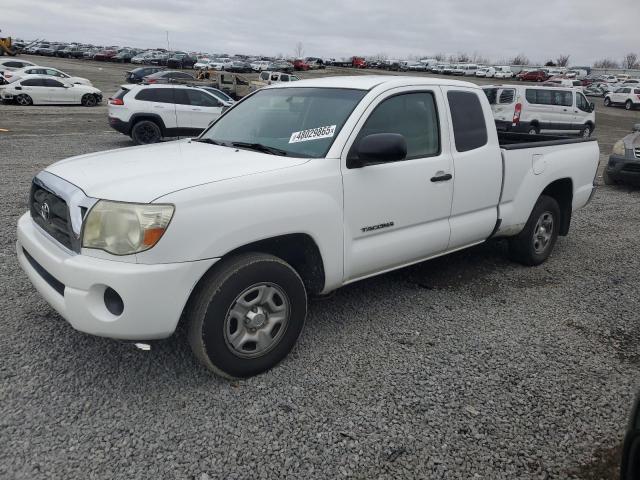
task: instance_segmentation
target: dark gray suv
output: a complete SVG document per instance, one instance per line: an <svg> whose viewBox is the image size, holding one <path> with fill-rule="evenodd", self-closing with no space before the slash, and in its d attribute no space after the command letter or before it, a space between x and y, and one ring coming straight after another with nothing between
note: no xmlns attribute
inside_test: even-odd
<svg viewBox="0 0 640 480"><path fill-rule="evenodd" d="M603 173L603 179L605 184L610 185L621 183L631 183L640 184L640 123L633 126L633 132L617 142L614 146L607 165Z"/></svg>

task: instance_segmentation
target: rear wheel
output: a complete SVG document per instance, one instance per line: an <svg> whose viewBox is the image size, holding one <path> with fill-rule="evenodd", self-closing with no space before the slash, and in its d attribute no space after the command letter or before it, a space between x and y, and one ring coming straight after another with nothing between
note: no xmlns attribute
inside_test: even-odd
<svg viewBox="0 0 640 480"><path fill-rule="evenodd" d="M81 102L81 104L86 107L92 107L96 106L98 102L96 97L92 94L86 94L82 97Z"/></svg>
<svg viewBox="0 0 640 480"><path fill-rule="evenodd" d="M560 223L560 209L557 201L553 198L542 194L536 203L522 232L516 236L509 239L509 255L512 260L527 266L535 266L544 262L550 255L557 240Z"/></svg>
<svg viewBox="0 0 640 480"><path fill-rule="evenodd" d="M633 106L633 104L631 100L627 100L625 104L625 109L628 110L632 110Z"/></svg>
<svg viewBox="0 0 640 480"><path fill-rule="evenodd" d="M133 127L130 136L135 143L139 145L156 143L161 140L161 131L159 126L154 122L150 120L139 120Z"/></svg>
<svg viewBox="0 0 640 480"><path fill-rule="evenodd" d="M299 275L289 264L274 256L258 253L248 253L224 260L204 279L190 302L187 314L189 325L189 341L195 355L204 366L216 373L229 378L249 377L264 372L277 364L290 352L302 330L307 313L307 297L304 285Z"/></svg>
<svg viewBox="0 0 640 480"><path fill-rule="evenodd" d="M528 134L532 135L536 135L539 134L539 130L537 126L533 125L531 126L530 126L528 130Z"/></svg>
<svg viewBox="0 0 640 480"><path fill-rule="evenodd" d="M611 106L611 101L609 97L605 97L604 100L604 105L608 107Z"/></svg>
<svg viewBox="0 0 640 480"><path fill-rule="evenodd" d="M15 97L15 100L18 105L25 106L31 105L33 104L33 100L32 99L29 95L25 94L20 94Z"/></svg>

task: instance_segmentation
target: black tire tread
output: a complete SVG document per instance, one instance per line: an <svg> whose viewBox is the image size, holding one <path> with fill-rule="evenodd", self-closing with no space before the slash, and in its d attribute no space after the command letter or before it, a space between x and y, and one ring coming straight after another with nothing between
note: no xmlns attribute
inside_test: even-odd
<svg viewBox="0 0 640 480"><path fill-rule="evenodd" d="M527 266L536 266L545 262L552 252L557 240L560 223L560 207L555 199L546 195L541 195L538 199L522 231L517 235L509 239L509 257L514 261ZM554 214L554 230L550 245L543 258L536 257L535 252L533 252L531 242L531 236L537 220L543 211L551 209Z"/></svg>

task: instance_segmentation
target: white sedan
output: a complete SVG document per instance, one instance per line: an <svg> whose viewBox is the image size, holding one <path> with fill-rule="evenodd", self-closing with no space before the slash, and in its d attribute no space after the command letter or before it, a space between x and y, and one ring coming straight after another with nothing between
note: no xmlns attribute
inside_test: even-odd
<svg viewBox="0 0 640 480"><path fill-rule="evenodd" d="M44 75L29 75L24 77L14 79L8 84L0 87L0 99L4 101L14 101L20 105L77 104L89 107L95 106L102 102L102 92L94 87L90 86L70 83Z"/></svg>
<svg viewBox="0 0 640 480"><path fill-rule="evenodd" d="M57 69L51 67L35 66L22 68L11 72L6 72L5 76L9 81L17 77L24 77L28 75L40 75L44 76L55 77L68 83L86 85L90 86L93 84L88 79L80 77L71 76Z"/></svg>

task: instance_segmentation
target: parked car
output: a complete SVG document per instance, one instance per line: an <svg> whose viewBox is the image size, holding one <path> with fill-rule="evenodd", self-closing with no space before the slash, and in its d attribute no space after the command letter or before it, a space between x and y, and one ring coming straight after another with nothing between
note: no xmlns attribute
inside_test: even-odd
<svg viewBox="0 0 640 480"><path fill-rule="evenodd" d="M293 63L295 72L296 71L306 71L310 69L310 65L303 59L295 59Z"/></svg>
<svg viewBox="0 0 640 480"><path fill-rule="evenodd" d="M296 81L301 80L296 75L275 71L265 71L260 73L257 81L252 82L252 85L259 87L278 83Z"/></svg>
<svg viewBox="0 0 640 480"><path fill-rule="evenodd" d="M232 63L225 66L225 70L234 73L249 73L253 72L251 65L249 63L242 61L233 61Z"/></svg>
<svg viewBox="0 0 640 480"><path fill-rule="evenodd" d="M32 66L5 73L5 77L8 79L24 77L30 75L41 75L59 78L65 82L75 84L92 85L91 81L82 77L71 76L66 73L51 67Z"/></svg>
<svg viewBox="0 0 640 480"><path fill-rule="evenodd" d="M183 52L177 52L172 56L168 59L166 64L168 68L182 68L180 69L189 68L193 68L196 62L195 58Z"/></svg>
<svg viewBox="0 0 640 480"><path fill-rule="evenodd" d="M609 90L604 88L600 85L594 83L584 88L583 91L586 96L604 97L609 91Z"/></svg>
<svg viewBox="0 0 640 480"><path fill-rule="evenodd" d="M0 98L4 101L14 101L19 105L25 106L32 105L65 104L79 104L90 107L100 104L102 100L102 92L94 87L86 85L69 83L62 79L44 75L26 75L15 79L6 85L0 87Z"/></svg>
<svg viewBox="0 0 640 480"><path fill-rule="evenodd" d="M602 77L602 79L603 81L609 83L618 83L619 81L617 76L613 75L606 75Z"/></svg>
<svg viewBox="0 0 640 480"><path fill-rule="evenodd" d="M538 82L542 82L546 81L549 77L547 73L543 70L533 70L529 71L522 72L517 75L518 80L523 81Z"/></svg>
<svg viewBox="0 0 640 480"><path fill-rule="evenodd" d="M230 58L224 57L220 58L217 58L210 62L210 67L211 67L216 70L223 71L221 70L226 70L228 66L230 66L233 62L234 61Z"/></svg>
<svg viewBox="0 0 640 480"><path fill-rule="evenodd" d="M112 128L131 137L136 144L146 144L159 142L162 138L186 135L197 135L222 113L223 103L215 96L203 89L186 85L124 85L109 101L109 123Z"/></svg>
<svg viewBox="0 0 640 480"><path fill-rule="evenodd" d="M121 50L111 59L114 61L120 63L130 63L133 58L138 54L138 52L134 50Z"/></svg>
<svg viewBox="0 0 640 480"><path fill-rule="evenodd" d="M61 50L57 51L57 56L65 58L83 58L85 51L76 45L71 45Z"/></svg>
<svg viewBox="0 0 640 480"><path fill-rule="evenodd" d="M582 81L568 78L560 78L554 77L556 78L551 78L541 84L544 86L553 86L574 87L582 90Z"/></svg>
<svg viewBox="0 0 640 480"><path fill-rule="evenodd" d="M567 88L515 85L497 85L482 87L489 100L497 129L501 131L516 132L522 132L533 134L562 132L568 134L579 134L584 137L590 137L596 127L595 116L595 106L589 102L582 92L574 88Z"/></svg>
<svg viewBox="0 0 640 480"><path fill-rule="evenodd" d="M603 179L605 184L610 185L621 183L629 183L640 184L640 123L633 126L633 132L626 136L614 144L608 163L603 172Z"/></svg>
<svg viewBox="0 0 640 480"><path fill-rule="evenodd" d="M550 257L559 236L568 235L572 213L590 201L599 160L598 142L557 137L551 145L543 138L496 133L482 90L465 82L439 82L429 79L365 76L305 80L295 86L264 87L225 113L197 139L95 153L49 165L33 179L28 210L17 222L17 261L37 290L74 328L94 335L139 341L169 337L183 318L194 354L206 368L227 377L248 377L271 369L289 353L303 329L309 295L326 294L346 284L481 243L492 237L507 237L511 259L525 265L540 265Z"/></svg>
<svg viewBox="0 0 640 480"><path fill-rule="evenodd" d="M514 74L510 67L511 66L495 66L495 73L494 77L497 78L513 78Z"/></svg>
<svg viewBox="0 0 640 480"><path fill-rule="evenodd" d="M144 66L125 72L125 81L129 83L139 83L143 81L144 77L149 76L156 73L164 70L164 67L154 66Z"/></svg>
<svg viewBox="0 0 640 480"><path fill-rule="evenodd" d="M180 71L168 70L163 69L156 72L146 76L142 80L143 82L148 84L159 83L165 84L170 83L177 83L184 82L195 81L195 77L188 73Z"/></svg>
<svg viewBox="0 0 640 480"><path fill-rule="evenodd" d="M250 64L253 70L253 71L260 72L266 70L268 70L268 68L271 63L270 61L262 60L259 60L255 61L250 63Z"/></svg>
<svg viewBox="0 0 640 480"><path fill-rule="evenodd" d="M492 78L495 76L495 68L491 67L482 67L477 69L475 75L477 76L475 77Z"/></svg>
<svg viewBox="0 0 640 480"><path fill-rule="evenodd" d="M11 72L22 69L26 67L31 67L36 65L33 63L19 58L11 57L12 58L0 59L0 73L7 72Z"/></svg>
<svg viewBox="0 0 640 480"><path fill-rule="evenodd" d="M267 70L272 71L279 71L285 73L292 73L294 70L294 66L290 62L284 61L274 61L274 62L267 64Z"/></svg>
<svg viewBox="0 0 640 480"><path fill-rule="evenodd" d="M307 57L303 60L309 65L309 69L324 69L327 67L326 66L321 58L313 57Z"/></svg>
<svg viewBox="0 0 640 480"><path fill-rule="evenodd" d="M102 50L93 55L93 60L98 61L112 61L116 56L118 52L115 50Z"/></svg>
<svg viewBox="0 0 640 480"><path fill-rule="evenodd" d="M604 105L606 106L623 105L627 111L640 107L640 86L636 87L628 86L624 86L616 89L615 91L607 93L604 99Z"/></svg>

